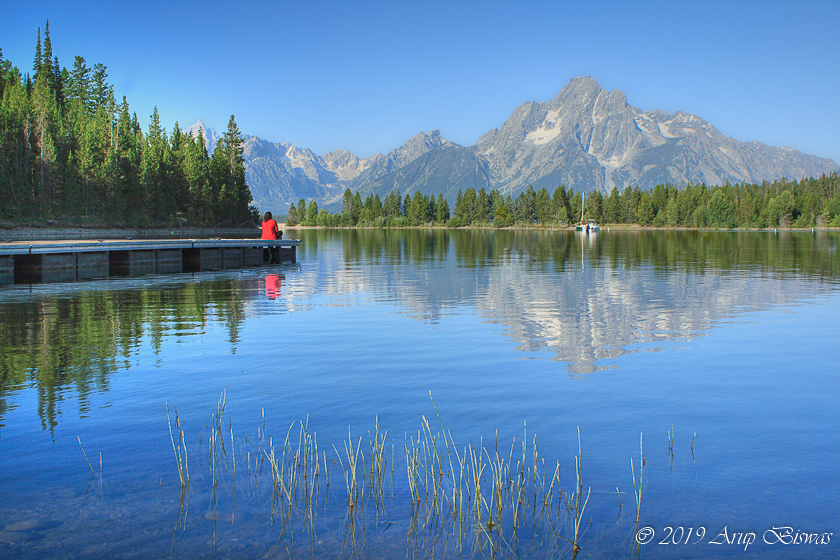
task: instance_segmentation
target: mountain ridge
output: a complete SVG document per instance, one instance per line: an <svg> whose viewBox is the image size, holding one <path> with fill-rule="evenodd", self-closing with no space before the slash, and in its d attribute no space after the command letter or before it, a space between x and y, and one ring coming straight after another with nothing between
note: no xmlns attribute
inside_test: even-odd
<svg viewBox="0 0 840 560"><path fill-rule="evenodd" d="M787 148L770 147L759 142L742 142L725 136L701 117L680 111L671 114L659 109L643 111L628 104L625 94L617 89L606 91L591 76L574 77L551 101L521 103L501 126L482 135L473 146L461 146L443 138L438 129L419 133L389 153L360 158L347 150L337 150L321 156L287 142L282 144L243 135L247 180L258 208L284 208L301 198L317 200L318 204L332 210L338 210L344 190L383 196L398 188L402 194L441 194L453 203L459 189L497 189L504 195L516 196L530 185L551 191L561 184L582 192L634 186L649 189L658 184L703 183L710 185L794 179L840 171L837 162ZM199 120L187 133L204 130L209 149L218 139L218 134Z"/></svg>

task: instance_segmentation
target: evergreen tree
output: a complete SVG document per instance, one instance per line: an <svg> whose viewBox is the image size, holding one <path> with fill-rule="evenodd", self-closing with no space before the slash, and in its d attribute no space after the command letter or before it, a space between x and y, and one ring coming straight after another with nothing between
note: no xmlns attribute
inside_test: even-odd
<svg viewBox="0 0 840 560"><path fill-rule="evenodd" d="M286 224L289 226L293 226L298 224L298 220L296 207L294 203L291 203L287 215Z"/></svg>
<svg viewBox="0 0 840 560"><path fill-rule="evenodd" d="M370 213L369 220L373 221L383 216L383 212L384 208L378 193L373 198Z"/></svg>
<svg viewBox="0 0 840 560"><path fill-rule="evenodd" d="M509 227L512 223L512 218L508 202L502 201L497 207L495 216L494 221L494 226L498 228Z"/></svg>
<svg viewBox="0 0 840 560"><path fill-rule="evenodd" d="M79 103L81 109L87 114L93 114L94 106L91 99L90 70L86 65L85 58L76 55L72 69L70 72L66 88L66 96L69 103L75 101Z"/></svg>
<svg viewBox="0 0 840 560"><path fill-rule="evenodd" d="M623 223L623 208L621 202L621 196L617 188L614 186L611 191L605 202L604 217L604 221L607 223Z"/></svg>
<svg viewBox="0 0 840 560"><path fill-rule="evenodd" d="M151 119L148 132L145 138L142 157L142 179L145 216L147 222L156 224L162 222L165 212L171 209L167 188L169 170L166 155L167 138L166 133L161 126L158 110L155 106Z"/></svg>
<svg viewBox="0 0 840 560"><path fill-rule="evenodd" d="M35 76L35 81L37 82L39 78L44 77L49 85L51 91L54 91L55 71L53 64L53 55L49 29L49 21L47 20L45 25L44 36L44 45L41 62L40 66Z"/></svg>
<svg viewBox="0 0 840 560"><path fill-rule="evenodd" d="M476 196L475 215L475 219L480 222L486 222L490 221L490 200L484 188L482 186Z"/></svg>
<svg viewBox="0 0 840 560"><path fill-rule="evenodd" d="M346 226L353 226L357 224L353 220L353 195L350 189L348 187L344 192L342 205L341 218L342 224Z"/></svg>
<svg viewBox="0 0 840 560"><path fill-rule="evenodd" d="M569 222L571 217L570 212L569 202L566 191L566 186L561 184L554 192L552 198L552 204L554 212L554 219L559 223L563 224Z"/></svg>
<svg viewBox="0 0 840 560"><path fill-rule="evenodd" d="M655 216L652 201L649 192L646 190L640 193L639 203L637 213L637 220L640 225L649 225L652 223Z"/></svg>
<svg viewBox="0 0 840 560"><path fill-rule="evenodd" d="M436 221L439 223L446 223L450 218L450 211L449 206L447 201L442 194L439 194L437 199L436 216Z"/></svg>
<svg viewBox="0 0 840 560"><path fill-rule="evenodd" d="M318 212L319 214L318 205L314 199L309 202L306 213L306 225L317 225L318 221Z"/></svg>
<svg viewBox="0 0 840 560"><path fill-rule="evenodd" d="M234 115L230 116L227 130L220 143L224 145L224 154L227 166L228 177L226 183L227 190L221 195L223 202L228 208L228 218L233 225L239 225L252 219L249 207L252 200L251 194L246 182L243 142Z"/></svg>
<svg viewBox="0 0 840 560"><path fill-rule="evenodd" d="M547 224L553 221L552 211L551 198L547 190L543 187L536 193L535 200L535 218L542 224Z"/></svg>
<svg viewBox="0 0 840 560"><path fill-rule="evenodd" d="M141 145L138 140L139 127L135 129L135 122L130 115L128 102L123 96L117 127L117 155L118 161L117 180L120 197L124 204L121 216L130 223L134 223L139 209L143 203L139 172L140 170Z"/></svg>
<svg viewBox="0 0 840 560"><path fill-rule="evenodd" d="M38 28L37 37L36 51L35 58L33 64L33 74L36 80L40 73L43 59L41 43L41 31L40 27Z"/></svg>
<svg viewBox="0 0 840 560"><path fill-rule="evenodd" d="M91 86L92 90L90 93L94 111L106 106L113 98L113 87L108 84L106 80L108 75L106 72L107 67L100 63L94 64Z"/></svg>
<svg viewBox="0 0 840 560"><path fill-rule="evenodd" d="M579 223L582 218L582 211L583 199L581 193L574 191L570 191L569 201L570 211L570 219L571 223Z"/></svg>
<svg viewBox="0 0 840 560"><path fill-rule="evenodd" d="M593 190L588 197L585 210L586 210L587 219L596 221L597 222L603 221L602 210L603 202L603 198L600 192L596 190Z"/></svg>
<svg viewBox="0 0 840 560"><path fill-rule="evenodd" d="M351 203L351 220L354 226L358 223L361 217L362 205L361 197L358 191L353 197Z"/></svg>
<svg viewBox="0 0 840 560"><path fill-rule="evenodd" d="M430 221L427 202L424 196L417 190L413 198L409 201L407 194L407 203L409 207L408 214L409 221L413 225L417 225L424 224Z"/></svg>
<svg viewBox="0 0 840 560"><path fill-rule="evenodd" d="M302 197L297 204L297 217L300 223L306 222L307 216L307 208L305 200Z"/></svg>

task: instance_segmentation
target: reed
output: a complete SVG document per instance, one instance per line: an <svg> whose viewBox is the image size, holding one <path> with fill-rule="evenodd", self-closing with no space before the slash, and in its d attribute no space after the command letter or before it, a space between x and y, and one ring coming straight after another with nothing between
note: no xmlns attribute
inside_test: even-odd
<svg viewBox="0 0 840 560"><path fill-rule="evenodd" d="M369 439L369 464L370 470L369 487L374 498L377 514L379 514L380 508L384 508L385 493L384 488L386 478L387 466L387 448L386 444L387 436L387 432L380 432L380 426L378 416L375 421L375 430L373 434L368 431Z"/></svg>
<svg viewBox="0 0 840 560"><path fill-rule="evenodd" d="M669 454L672 458L673 456L673 451L675 439L675 436L674 425L672 424L671 428L672 429L668 431L668 440Z"/></svg>
<svg viewBox="0 0 840 560"><path fill-rule="evenodd" d="M633 460L631 456L631 470L633 477L634 492L636 504L636 517L635 522L638 529L638 522L639 524L641 501L642 495L643 473L645 463L645 459L643 453L643 433L640 433L640 469L638 486L636 483L636 479Z"/></svg>
<svg viewBox="0 0 840 560"><path fill-rule="evenodd" d="M80 436L77 436L80 446L92 472L92 476L95 475L95 471L86 453L81 441Z"/></svg>
<svg viewBox="0 0 840 560"><path fill-rule="evenodd" d="M189 483L188 456L186 442L177 409L175 409L176 429L179 436L177 445L174 438L168 404L166 402L167 415L170 437L176 461L181 487L186 487ZM183 455L180 451L183 450Z"/></svg>
<svg viewBox="0 0 840 560"><path fill-rule="evenodd" d="M514 557L526 526L532 529L532 543L545 543L549 546L571 546L573 559L579 552L586 525L583 521L592 490L584 485L581 430L578 426L578 454L574 457L575 491L563 494L561 461L557 460L553 469L538 445L536 434L529 433L524 423L521 441L515 436L509 446L499 441L498 431L491 445L484 444L484 438L460 446L447 428L430 392L430 398L438 423L421 414L418 433L404 436L403 458L395 457L395 440L391 438L391 457L387 454L389 436L377 416L364 444L360 435L354 436L349 426L342 448L332 445L334 456L319 447L318 435L309 431L309 417L289 424L284 438L278 438L278 445L267 433L264 409L256 437L237 435L229 415L227 430L222 431L226 397L223 391L211 420L207 449L212 475L213 501L218 482L231 482L219 477L218 462L227 459L226 449L230 449L235 508L237 473L244 458L251 493L251 475L258 493L260 480L271 480L271 520L283 523L281 539L293 538L295 520L300 520L314 551L316 544L316 518L322 506L324 515L337 503L329 497L330 469L341 468L346 490L337 494L346 508L346 547L358 550L371 523L364 520L364 505L375 507L375 524L387 524L386 531L396 522L385 517L386 502L411 506L407 531L415 546L424 548L423 557L447 556L454 545L458 557L471 554L463 550L473 545L472 555L495 555L508 550ZM184 489L189 484L186 439L176 410L174 427L167 404L170 438ZM637 481L635 459L631 457L637 526L639 522L644 471L643 439L640 435L640 472ZM673 424L669 433L669 454L674 447ZM619 503L618 523L622 513L622 494L616 486ZM399 475L400 463L404 458L404 475ZM403 488L403 502L394 490ZM287 541L292 558L295 544ZM391 477L386 476L390 462ZM264 462L268 473L261 472Z"/></svg>
<svg viewBox="0 0 840 560"><path fill-rule="evenodd" d="M419 458L419 448L420 434L418 431L416 447L413 437L409 439L406 433L406 440L404 445L406 461L406 465L408 484L412 502L412 510L419 505L420 500L418 466ZM409 447L409 440L411 444Z"/></svg>
<svg viewBox="0 0 840 560"><path fill-rule="evenodd" d="M341 455L334 447L343 471L347 490L348 506L351 512L355 510L364 494L364 486L359 484L359 474L357 470L361 453L361 437L359 437L358 442L354 444L349 426L348 426L348 439L344 443L345 455L347 459L347 467L345 468ZM362 455L362 463L365 457Z"/></svg>
<svg viewBox="0 0 840 560"><path fill-rule="evenodd" d="M591 493L591 488L588 489L586 498L581 504L583 486L581 468L582 470L582 455L580 433L580 428L578 427L579 454L575 459L575 466L577 482L577 489L575 499L575 503L574 514L575 512L574 526L573 559L575 558L580 550L578 543L580 526L583 515Z"/></svg>
<svg viewBox="0 0 840 560"><path fill-rule="evenodd" d="M696 438L696 432L695 432L692 438L692 440L690 448L691 453L693 462L695 462L694 452L693 450L694 442Z"/></svg>
<svg viewBox="0 0 840 560"><path fill-rule="evenodd" d="M668 462L670 469L671 474L673 474L674 460L674 451L673 451L675 440L675 435L673 423L668 433Z"/></svg>

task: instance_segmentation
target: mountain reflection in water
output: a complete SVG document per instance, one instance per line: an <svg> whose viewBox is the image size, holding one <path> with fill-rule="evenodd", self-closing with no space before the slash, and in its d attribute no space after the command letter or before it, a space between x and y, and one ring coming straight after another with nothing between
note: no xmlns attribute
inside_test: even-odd
<svg viewBox="0 0 840 560"><path fill-rule="evenodd" d="M800 233L660 231L652 232L605 232L595 235L533 230L503 231L481 230L302 230L288 234L302 239L297 266L52 285L0 287L0 429L20 390L35 389L42 429L54 430L67 391L75 393L80 416L89 414L89 393L108 391L112 374L135 367L142 348L160 357L163 339L202 335L209 324L224 325L231 354L236 352L245 322L265 314L303 312L327 298L331 306L361 295L375 302L399 306L410 318L434 324L466 305L487 321L501 325L506 336L532 357L566 362L573 378L617 365L614 360L629 352L657 349L660 344L691 340L729 316L814 297L836 289L838 279L837 232Z"/></svg>

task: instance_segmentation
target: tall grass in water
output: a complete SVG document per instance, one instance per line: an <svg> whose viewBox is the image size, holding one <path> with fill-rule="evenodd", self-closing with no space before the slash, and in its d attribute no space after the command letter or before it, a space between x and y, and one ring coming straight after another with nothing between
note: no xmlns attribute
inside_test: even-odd
<svg viewBox="0 0 840 560"><path fill-rule="evenodd" d="M639 481L637 486L636 481L636 477L633 460L631 456L631 470L633 477L634 492L636 504L636 514L635 523L638 530L638 522L639 524L641 501L642 495L643 473L645 465L645 459L643 453L643 434L640 432L640 456Z"/></svg>
<svg viewBox="0 0 840 560"><path fill-rule="evenodd" d="M301 518L314 548L318 541L315 534L320 509L328 521L339 511L344 511L345 546L364 547L365 539L357 540L357 529L367 535L372 523L392 532L394 524L406 532L410 547L429 557L465 554L513 554L521 538L559 550L570 545L573 557L579 553L586 526L584 519L592 488L585 488L582 458L582 437L578 427L578 453L574 458L574 491L564 494L561 488L564 470L561 461L547 462L538 449L538 438L524 424L520 442L517 435L509 445L499 443L498 434L489 446L482 436L479 441L458 445L430 396L438 422L421 415L419 429L414 434L404 434L404 472L396 457L392 438L390 459L387 452L388 436L377 417L364 445L363 437L349 430L342 446L332 445L332 451L320 450L317 434L309 432L309 419L290 423L282 440L267 435L264 416L256 437L236 436L228 416L228 442L224 442L222 426L226 396L223 392L212 420L209 447L214 505L220 465L231 455L234 494L237 472L248 474L250 499L252 475L255 488L262 487L261 476L269 477L271 504L271 521L282 520L281 541L294 535L293 520ZM171 440L183 489L189 484L186 438L176 410L174 431L167 406ZM643 484L644 456L640 454L641 466L637 483L635 461L631 459L638 525ZM346 492L338 492L330 503L330 470L340 468ZM373 504L376 515L365 521L363 506ZM236 468L244 458L248 469ZM264 460L268 473L260 472ZM619 492L619 519L621 515L621 497ZM390 460L391 476L386 476Z"/></svg>
<svg viewBox="0 0 840 560"><path fill-rule="evenodd" d="M182 488L186 487L189 483L188 456L186 441L176 408L175 411L176 429L178 434L178 443L176 444L172 429L168 403L166 405L170 437L177 464L180 482ZM183 449L183 455L181 452Z"/></svg>
<svg viewBox="0 0 840 560"><path fill-rule="evenodd" d="M590 496L591 488L588 489L586 499L581 503L583 493L582 466L582 457L580 433L580 429L578 426L578 434L579 452L575 459L575 467L577 482L574 504L574 530L573 553L573 560L581 550L578 544L580 526L586 506Z"/></svg>

